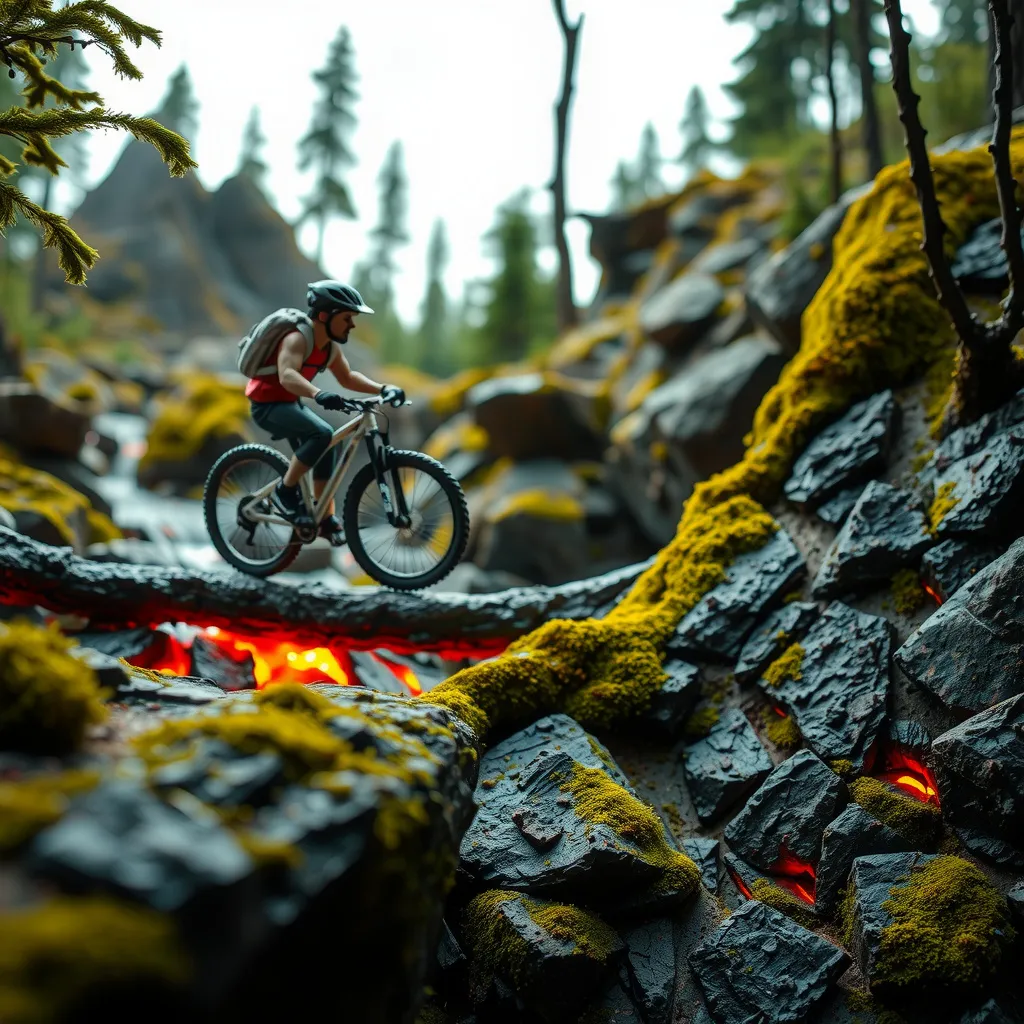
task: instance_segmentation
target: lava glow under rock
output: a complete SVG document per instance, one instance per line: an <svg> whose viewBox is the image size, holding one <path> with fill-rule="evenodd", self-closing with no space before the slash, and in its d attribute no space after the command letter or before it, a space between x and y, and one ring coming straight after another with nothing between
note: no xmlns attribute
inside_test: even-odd
<svg viewBox="0 0 1024 1024"><path fill-rule="evenodd" d="M896 744L889 743L883 746L876 761L874 776L923 802L936 806L940 804L935 777L929 768L919 759L905 749Z"/></svg>

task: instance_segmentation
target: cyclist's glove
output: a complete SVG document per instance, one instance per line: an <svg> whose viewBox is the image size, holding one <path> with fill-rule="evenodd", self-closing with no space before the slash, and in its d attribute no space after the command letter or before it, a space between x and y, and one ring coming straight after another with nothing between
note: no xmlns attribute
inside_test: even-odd
<svg viewBox="0 0 1024 1024"><path fill-rule="evenodd" d="M405 393L403 389L394 385L385 384L381 389L381 401L386 404L390 404L397 407L403 405L406 399Z"/></svg>
<svg viewBox="0 0 1024 1024"><path fill-rule="evenodd" d="M325 391L321 391L314 397L314 401L324 409L338 411L354 411L354 407L348 400L337 394Z"/></svg>

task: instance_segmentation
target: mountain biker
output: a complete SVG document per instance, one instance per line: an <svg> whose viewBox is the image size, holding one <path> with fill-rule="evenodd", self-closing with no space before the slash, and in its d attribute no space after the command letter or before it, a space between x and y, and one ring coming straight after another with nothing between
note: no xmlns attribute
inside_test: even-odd
<svg viewBox="0 0 1024 1024"><path fill-rule="evenodd" d="M308 342L298 328L283 336L276 350L276 374L251 378L245 389L254 422L276 438L286 438L294 451L287 472L273 493L272 502L286 521L300 528L314 525L301 499L299 480L312 464L315 496L319 498L334 468L334 449L327 449L333 433L331 425L302 403L301 398L310 398L322 409L352 411L357 408L341 395L318 388L312 378L328 368L342 387L365 394L379 394L382 401L399 404L405 399L404 391L395 385L381 385L358 371L352 370L341 348L347 341L358 313L373 314L356 289L335 280L322 280L309 284L306 299L312 326L313 347L307 358ZM318 532L335 547L344 544L343 529L332 502Z"/></svg>

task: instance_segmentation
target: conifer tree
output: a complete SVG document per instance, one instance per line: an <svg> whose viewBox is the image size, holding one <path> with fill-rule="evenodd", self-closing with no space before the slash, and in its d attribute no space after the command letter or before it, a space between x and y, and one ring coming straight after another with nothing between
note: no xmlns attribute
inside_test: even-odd
<svg viewBox="0 0 1024 1024"><path fill-rule="evenodd" d="M935 0L935 5L938 9L940 24L939 40L943 43L959 43L982 44L988 39L988 20L985 0Z"/></svg>
<svg viewBox="0 0 1024 1024"><path fill-rule="evenodd" d="M379 188L379 206L378 223L371 231L371 249L367 267L373 306L385 314L391 312L394 304L393 281L398 268L395 259L395 251L409 241L407 230L408 198L408 183L404 169L402 144L398 140L390 146L377 180Z"/></svg>
<svg viewBox="0 0 1024 1024"><path fill-rule="evenodd" d="M683 141L683 146L678 160L690 178L707 167L709 158L716 147L708 133L710 117L704 93L700 86L694 85L688 94L683 116L679 126Z"/></svg>
<svg viewBox="0 0 1024 1024"><path fill-rule="evenodd" d="M0 231L6 232L20 215L41 229L44 246L56 248L59 264L70 284L81 284L100 255L74 232L64 218L33 201L10 179L20 164L47 168L54 175L67 165L51 142L95 128L117 128L155 146L173 176L182 176L195 166L184 138L153 119L106 112L97 93L69 88L46 71L47 62L57 57L61 49L94 45L109 56L118 76L139 80L143 75L127 54L126 43L138 47L145 40L159 45L162 37L157 29L136 22L108 3L76 3L55 9L54 0L30 0L26 2L0 4L0 60L8 66L8 77L22 81L22 104L0 112L0 135L16 140L20 149L16 158L0 155ZM53 109L45 109L46 101L53 100Z"/></svg>
<svg viewBox="0 0 1024 1024"><path fill-rule="evenodd" d="M241 176L247 178L261 191L265 191L266 179L269 169L262 155L267 140L261 128L258 107L254 106L244 129L240 159L237 173Z"/></svg>
<svg viewBox="0 0 1024 1024"><path fill-rule="evenodd" d="M636 180L628 164L624 161L619 161L614 175L611 182L613 197L611 210L618 212L624 212L639 199Z"/></svg>
<svg viewBox="0 0 1024 1024"><path fill-rule="evenodd" d="M353 166L356 160L348 144L348 138L357 123L352 107L358 95L353 85L357 79L353 64L354 55L348 29L342 26L330 47L325 65L312 75L320 90L320 96L315 106L310 127L299 143L299 170L313 169L315 174L312 192L305 198L296 228L311 220L318 226L316 261L322 264L324 237L327 222L338 216L354 220L357 215L349 191L341 177L345 168Z"/></svg>
<svg viewBox="0 0 1024 1024"><path fill-rule="evenodd" d="M193 139L198 126L199 103L195 95L193 84L186 65L181 64L169 81L167 91L157 111L154 115L164 125L186 138Z"/></svg>
<svg viewBox="0 0 1024 1024"><path fill-rule="evenodd" d="M651 123L647 121L642 132L636 171L637 192L644 198L649 198L664 194L665 188L661 175L662 161L657 133Z"/></svg>
<svg viewBox="0 0 1024 1024"><path fill-rule="evenodd" d="M443 277L450 256L444 221L438 218L434 223L428 245L427 258L427 290L421 308L421 322L419 330L420 367L428 372L439 376L452 372L455 368L451 361L446 341L448 329L448 303L443 281Z"/></svg>

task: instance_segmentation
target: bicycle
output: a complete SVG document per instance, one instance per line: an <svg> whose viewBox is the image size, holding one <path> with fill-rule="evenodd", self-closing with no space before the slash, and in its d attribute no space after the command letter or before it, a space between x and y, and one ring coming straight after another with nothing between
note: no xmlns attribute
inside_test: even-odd
<svg viewBox="0 0 1024 1024"><path fill-rule="evenodd" d="M420 452L392 449L375 416L381 399L348 399L361 413L333 432L328 450L344 442L344 447L318 501L313 496L311 468L300 481L302 500L314 525L299 528L285 520L269 501L273 490L288 468L289 460L274 448L259 443L241 444L222 455L211 469L204 486L203 505L206 526L215 549L233 567L252 576L267 577L286 569L296 558L302 546L317 539L320 524L351 463L360 442L365 442L370 459L353 477L344 498L342 520L346 541L357 563L373 580L397 590L413 590L432 585L447 576L463 556L469 537L469 513L461 486L442 464ZM387 559L400 557L404 566L399 570Z"/></svg>

